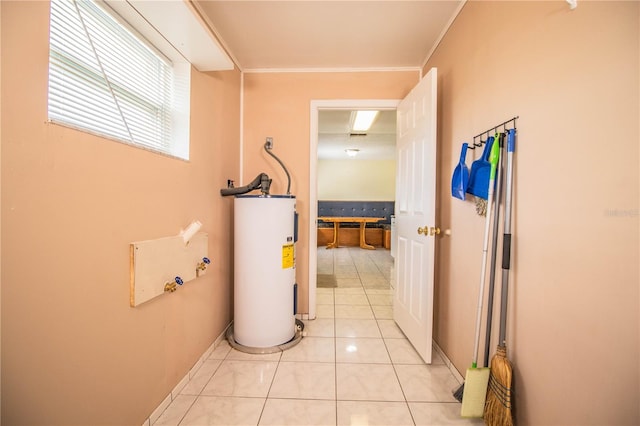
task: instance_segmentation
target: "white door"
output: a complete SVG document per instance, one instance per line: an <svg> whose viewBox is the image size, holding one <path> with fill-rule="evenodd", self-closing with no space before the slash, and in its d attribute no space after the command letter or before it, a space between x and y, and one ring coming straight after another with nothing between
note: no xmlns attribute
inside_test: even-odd
<svg viewBox="0 0 640 426"><path fill-rule="evenodd" d="M393 309L395 321L426 363L431 363L432 355L434 262L435 236L431 234L435 225L436 127L437 109L437 69L433 68L428 73L399 105L397 111L397 162L396 203L395 210L397 234L397 251L395 260L396 280Z"/></svg>

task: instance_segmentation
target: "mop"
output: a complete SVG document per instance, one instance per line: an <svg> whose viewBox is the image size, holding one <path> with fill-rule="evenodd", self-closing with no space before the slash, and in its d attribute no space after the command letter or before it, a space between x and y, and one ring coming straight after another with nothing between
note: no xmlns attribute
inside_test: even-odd
<svg viewBox="0 0 640 426"><path fill-rule="evenodd" d="M487 201L488 199L483 244L483 250L479 291L477 308L475 338L472 365L466 372L462 402L461 413L461 417L482 418L485 404L486 393L490 372L489 368L478 368L477 365L483 302L487 261L488 244L494 191L497 165L500 154L499 143L493 143L489 157L491 165Z"/></svg>

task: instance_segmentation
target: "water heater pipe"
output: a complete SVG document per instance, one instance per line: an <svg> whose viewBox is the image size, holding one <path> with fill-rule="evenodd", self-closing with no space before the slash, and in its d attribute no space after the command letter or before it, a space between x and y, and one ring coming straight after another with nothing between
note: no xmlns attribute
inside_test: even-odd
<svg viewBox="0 0 640 426"><path fill-rule="evenodd" d="M287 175L288 183L286 195L290 195L291 180L290 175L287 169L283 163L276 155L271 152L271 150L273 146L273 140L271 137L267 137L264 146L264 150L276 160L282 167Z"/></svg>

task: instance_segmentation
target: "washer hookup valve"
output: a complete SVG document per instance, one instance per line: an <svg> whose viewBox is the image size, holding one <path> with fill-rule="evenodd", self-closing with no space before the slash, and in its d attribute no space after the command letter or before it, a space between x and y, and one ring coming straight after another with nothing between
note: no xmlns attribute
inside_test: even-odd
<svg viewBox="0 0 640 426"><path fill-rule="evenodd" d="M208 265L211 263L210 259L207 257L203 257L202 261L197 264L196 271L197 272L206 270Z"/></svg>
<svg viewBox="0 0 640 426"><path fill-rule="evenodd" d="M182 285L185 283L184 282L178 275L173 282L169 283L170 282L165 283L164 290L166 292L175 292L177 288L177 285Z"/></svg>

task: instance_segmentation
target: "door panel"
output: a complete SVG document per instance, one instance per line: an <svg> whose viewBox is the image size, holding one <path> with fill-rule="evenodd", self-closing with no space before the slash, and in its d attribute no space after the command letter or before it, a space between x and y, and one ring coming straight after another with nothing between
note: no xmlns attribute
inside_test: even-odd
<svg viewBox="0 0 640 426"><path fill-rule="evenodd" d="M412 156L414 160L414 179L412 183L413 193L413 213L417 215L424 215L426 210L425 201L424 168L423 170L424 165L420 163L424 156L424 140L421 139L414 142L413 145L413 152Z"/></svg>
<svg viewBox="0 0 640 426"><path fill-rule="evenodd" d="M409 303L411 303L410 312L415 321L420 321L424 316L426 311L423 286L417 285L410 288L411 295ZM412 275L413 275L411 281L417 283L422 283L424 280L423 271L421 267L422 260L424 257L424 244L417 244L412 241L411 259Z"/></svg>
<svg viewBox="0 0 640 426"><path fill-rule="evenodd" d="M405 188L409 185L409 172L411 168L411 164L410 160L411 158L409 150L404 148L400 149L399 150L397 158L399 163L397 169L397 180L396 185ZM397 211L396 215L399 213L405 214L408 212L409 202L409 195L408 191L404 191L401 193L396 192L397 201L396 206Z"/></svg>

